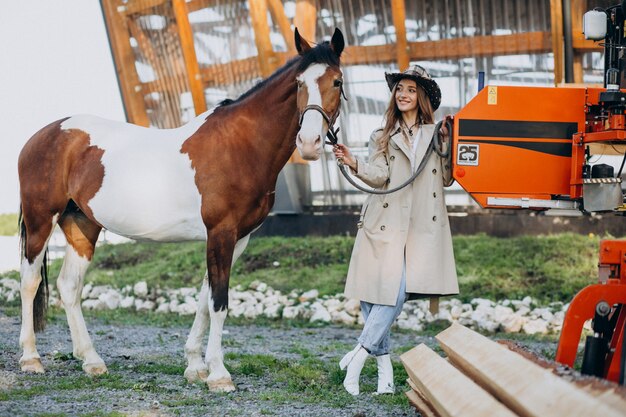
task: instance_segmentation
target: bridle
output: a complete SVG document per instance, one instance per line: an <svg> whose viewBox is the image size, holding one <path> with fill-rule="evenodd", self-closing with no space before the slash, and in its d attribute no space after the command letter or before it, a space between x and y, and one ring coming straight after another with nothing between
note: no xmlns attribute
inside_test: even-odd
<svg viewBox="0 0 626 417"><path fill-rule="evenodd" d="M302 126L304 116L307 111L312 110L319 112L323 118L326 122L328 126L327 136L329 140L325 143L333 145L337 143L337 137L336 135L340 128L333 129L335 121L338 117L340 112L341 102L341 98L347 101L347 99L342 83L340 87L340 100L334 113L330 115L326 111L322 106L314 104L308 104L303 110L300 114L298 126Z"/></svg>

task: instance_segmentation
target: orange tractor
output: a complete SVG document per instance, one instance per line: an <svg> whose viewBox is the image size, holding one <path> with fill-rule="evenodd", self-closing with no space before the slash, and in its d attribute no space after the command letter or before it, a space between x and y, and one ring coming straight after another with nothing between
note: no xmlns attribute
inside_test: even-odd
<svg viewBox="0 0 626 417"><path fill-rule="evenodd" d="M574 209L584 213L603 212L626 213L621 182L622 161L619 172L615 173L613 166L602 164L591 165L592 157L599 154L626 154L626 63L625 12L620 5L602 11L596 10L585 15L585 33L588 38L605 41L605 88L565 87L558 88L487 86L454 117L451 159L454 178L483 208ZM624 341L626 318L626 240L603 240L600 245L599 268L599 283L584 288L573 299L565 317L555 360L572 367L575 361L584 322L593 318L593 335L587 337L583 359L582 372L624 384L626 345Z"/></svg>

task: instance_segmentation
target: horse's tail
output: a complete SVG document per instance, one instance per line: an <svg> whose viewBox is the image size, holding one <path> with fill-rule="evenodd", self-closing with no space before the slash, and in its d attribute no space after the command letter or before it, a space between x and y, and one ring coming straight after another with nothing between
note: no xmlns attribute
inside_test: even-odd
<svg viewBox="0 0 626 417"><path fill-rule="evenodd" d="M33 308L34 332L40 332L44 330L46 325L46 318L49 299L48 278L48 250L46 246L41 269L41 275L42 279L40 283L34 300ZM22 214L21 204L18 217L18 224L20 235L20 247L21 251L20 258L23 263L26 255L27 233Z"/></svg>

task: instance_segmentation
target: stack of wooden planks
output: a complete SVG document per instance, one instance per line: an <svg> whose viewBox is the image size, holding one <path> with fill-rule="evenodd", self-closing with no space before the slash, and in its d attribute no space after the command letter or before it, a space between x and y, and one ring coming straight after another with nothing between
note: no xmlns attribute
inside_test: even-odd
<svg viewBox="0 0 626 417"><path fill-rule="evenodd" d="M503 345L495 342L457 323L435 336L447 356L446 360L422 343L400 357L408 375L411 388L406 394L412 404L424 417L472 416L511 417L517 416L532 417L570 417L579 416L626 417L626 398L621 387L612 384L600 389L579 386L555 374L551 369L543 367Z"/></svg>

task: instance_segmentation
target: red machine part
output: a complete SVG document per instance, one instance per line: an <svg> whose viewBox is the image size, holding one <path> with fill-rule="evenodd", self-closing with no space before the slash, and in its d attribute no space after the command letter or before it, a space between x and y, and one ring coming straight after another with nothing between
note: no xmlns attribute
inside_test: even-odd
<svg viewBox="0 0 626 417"><path fill-rule="evenodd" d="M484 208L540 209L557 208L576 209L583 201L584 168L592 146L600 144L623 149L626 142L626 117L609 94L609 101L601 102L601 95L606 89L581 87L559 88L487 86L455 116L452 143L452 167L455 180ZM605 302L610 306L610 323L614 326L604 364L604 377L613 381L619 381L621 355L626 317L626 241L601 241L600 256L601 282L582 289L573 299L566 315L556 356L557 362L573 366L577 353L584 323L594 317L598 303Z"/></svg>
<svg viewBox="0 0 626 417"><path fill-rule="evenodd" d="M624 336L624 322L626 318L626 308L616 309L618 305L626 306L626 241L612 240L603 240L600 245L600 255L599 268L609 272L608 277L603 277L601 272L600 283L588 286L581 290L571 302L564 321L555 360L572 367L575 361L584 323L594 317L596 305L602 301L607 302L612 308L611 314L618 314L614 332L609 345L609 352L606 358L604 377L609 380L618 382L620 371L620 362Z"/></svg>

